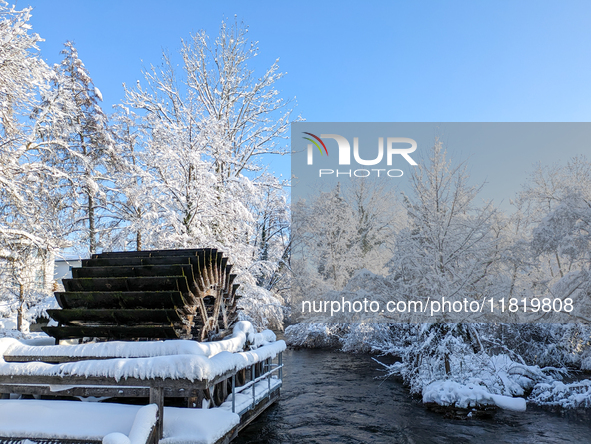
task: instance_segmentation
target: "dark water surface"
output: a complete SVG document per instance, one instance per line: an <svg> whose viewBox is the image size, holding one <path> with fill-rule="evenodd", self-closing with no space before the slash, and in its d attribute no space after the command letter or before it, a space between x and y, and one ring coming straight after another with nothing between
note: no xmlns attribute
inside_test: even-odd
<svg viewBox="0 0 591 444"><path fill-rule="evenodd" d="M384 374L377 370L378 365L368 356L321 350L287 350L284 354L284 384L280 399L243 431L233 443L242 444L313 443L435 443L463 444L468 443L591 443L591 414L584 412L552 413L528 405L528 411L521 413L499 411L493 419L452 420L427 410L420 403L409 396L408 391L400 382L393 380L380 381L373 378Z"/></svg>

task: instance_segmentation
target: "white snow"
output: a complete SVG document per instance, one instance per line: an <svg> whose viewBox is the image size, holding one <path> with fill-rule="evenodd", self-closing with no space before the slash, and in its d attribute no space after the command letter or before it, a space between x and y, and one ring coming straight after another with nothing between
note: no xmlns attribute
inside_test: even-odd
<svg viewBox="0 0 591 444"><path fill-rule="evenodd" d="M145 443L155 422L157 410L156 405L139 406L108 403L83 403L72 401L38 400L0 400L0 429L5 437L53 438L87 440L102 440L103 444L134 444ZM160 444L212 444L229 432L239 423L240 419L238 415L224 408L210 409L195 409L164 407L164 437Z"/></svg>
<svg viewBox="0 0 591 444"><path fill-rule="evenodd" d="M553 381L551 384L547 383L540 383L535 386L528 401L541 405L559 406L563 408L587 408L591 407L591 380L587 379L567 384L565 384L560 381Z"/></svg>
<svg viewBox="0 0 591 444"><path fill-rule="evenodd" d="M436 381L426 386L423 390L423 403L436 403L443 406L451 406L461 408L467 408L488 406L493 405L505 409L516 411L526 411L526 401L522 398L515 398L507 396L492 394L484 387L474 384L465 385L452 381Z"/></svg>
<svg viewBox="0 0 591 444"><path fill-rule="evenodd" d="M231 412L223 409L193 409L166 407L164 414L164 437L160 440L160 444L213 444L219 439L239 424L240 418L237 414Z"/></svg>
<svg viewBox="0 0 591 444"><path fill-rule="evenodd" d="M207 357L211 357L224 351L234 353L242 350L246 344L250 344L250 348L253 349L275 341L276 337L272 331L266 330L260 333L255 333L252 324L246 321L241 321L234 326L232 338L211 342L201 342L182 340L150 341L142 342L128 342L118 341L58 346L53 345L39 346L24 345L22 341L14 341L2 352L2 345L0 345L0 354L8 354L15 356L62 356L75 358L84 357L111 358L144 358L175 355L201 355Z"/></svg>
<svg viewBox="0 0 591 444"><path fill-rule="evenodd" d="M100 440L108 434L116 432L129 436L136 415L140 409L140 406L117 404L87 403L70 401L10 400L0 400L0 428L4 437L64 438L75 437L79 439Z"/></svg>
<svg viewBox="0 0 591 444"><path fill-rule="evenodd" d="M226 372L243 368L247 366L275 356L286 349L284 341L280 340L260 347L255 350L247 352L233 353L222 351L210 357L198 354L186 354L159 356L148 358L128 358L97 360L90 360L57 364L50 364L38 362L16 363L8 363L0 358L0 375L16 375L61 376L106 377L113 378L117 381L131 377L141 379L167 378L176 379L187 379L191 381L211 379ZM5 350L17 343L16 339L2 338L0 342L0 355L4 355ZM134 345L139 343L130 343Z"/></svg>
<svg viewBox="0 0 591 444"><path fill-rule="evenodd" d="M136 414L128 437L130 444L141 444L146 443L155 424L156 424L158 413L158 407L154 404L150 404L140 408Z"/></svg>
<svg viewBox="0 0 591 444"><path fill-rule="evenodd" d="M240 413L252 405L253 400L252 391L252 386L243 390L242 392L235 395L235 412ZM255 384L255 402L258 403L263 398L268 395L269 389L269 383L267 379L263 379ZM218 408L232 412L232 395L230 394L224 403ZM281 385L281 381L276 377L272 377L270 385L272 391L277 387Z"/></svg>
<svg viewBox="0 0 591 444"><path fill-rule="evenodd" d="M102 440L102 444L130 444L131 442L129 438L125 435L121 433L117 432L116 432L106 435Z"/></svg>

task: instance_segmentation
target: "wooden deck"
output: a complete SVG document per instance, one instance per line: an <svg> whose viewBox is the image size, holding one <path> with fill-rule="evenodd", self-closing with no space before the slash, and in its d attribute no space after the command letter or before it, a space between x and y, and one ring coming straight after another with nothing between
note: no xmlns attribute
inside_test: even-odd
<svg viewBox="0 0 591 444"><path fill-rule="evenodd" d="M145 444L156 444L163 436L164 428L165 398L184 398L186 407L200 407L204 399L229 412L236 412L240 417L240 423L235 427L224 434L218 443L228 443L237 436L239 432L247 426L267 408L279 399L282 382L282 354L278 353L275 364L271 358L241 369L229 371L210 379L198 380L163 378L142 379L133 377L123 379L101 376L88 377L72 375L0 375L0 398L7 399L9 394L34 395L46 398L66 399L76 397L137 398L144 398L159 408L152 436ZM43 443L61 442L66 443L83 442L76 439L37 439L33 436L15 438L2 435L0 427L0 443L15 443L27 439L34 442ZM65 356L28 356L19 362L26 366L28 362L54 362L64 362ZM17 365L18 356L5 356L12 365ZM76 357L68 360L77 361Z"/></svg>

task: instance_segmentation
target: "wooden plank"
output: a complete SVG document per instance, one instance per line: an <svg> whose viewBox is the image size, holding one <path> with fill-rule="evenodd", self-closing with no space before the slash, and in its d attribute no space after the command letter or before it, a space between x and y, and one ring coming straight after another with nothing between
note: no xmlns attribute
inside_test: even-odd
<svg viewBox="0 0 591 444"><path fill-rule="evenodd" d="M140 397L147 398L149 395L149 388L145 387L103 387L99 386L73 387L62 390L59 390L56 386L23 384L2 384L0 386L3 391L14 394L22 394L44 396L69 397ZM169 390L168 396L177 396L178 390Z"/></svg>
<svg viewBox="0 0 591 444"><path fill-rule="evenodd" d="M45 326L41 329L49 335L59 340L66 339L73 339L86 337L93 338L126 339L149 338L154 339L179 339L180 336L176 329L171 326L157 325L119 326L115 325L111 326L107 325L97 326L72 326Z"/></svg>
<svg viewBox="0 0 591 444"><path fill-rule="evenodd" d="M82 267L120 266L154 265L173 265L178 264L182 265L190 263L191 256L167 256L163 257L137 257L133 258L129 257L128 258L118 257L105 257L94 259L90 259L82 260Z"/></svg>
<svg viewBox="0 0 591 444"><path fill-rule="evenodd" d="M146 265L124 266L85 267L72 269L72 278L92 278L115 277L140 277L145 276L149 277L166 276L178 276L182 275L193 278L193 270L191 264L172 264L170 265Z"/></svg>
<svg viewBox="0 0 591 444"><path fill-rule="evenodd" d="M2 384L0 387L2 391L6 393L36 395L43 396L76 397L108 397L112 398L125 397L149 398L149 387L95 386L75 386L77 387L65 386L70 387L63 390L58 390L56 386L24 384ZM164 390L165 397L188 398L202 396L203 390L178 388L174 389L165 387Z"/></svg>
<svg viewBox="0 0 591 444"><path fill-rule="evenodd" d="M26 362L42 362L56 364L56 363L73 362L92 360L101 360L122 358L117 356L81 356L75 357L63 355L47 355L41 356L10 354L4 354L3 359L7 362L23 363Z"/></svg>
<svg viewBox="0 0 591 444"><path fill-rule="evenodd" d="M100 291L104 292L113 291L178 291L185 293L189 291L187 281L185 276L177 275L179 276L134 277L95 278L65 279L62 280L66 291L73 291L77 292L84 291Z"/></svg>
<svg viewBox="0 0 591 444"><path fill-rule="evenodd" d="M173 309L130 309L110 308L96 309L78 308L76 309L48 309L47 312L53 319L62 324L69 325L75 323L86 325L99 324L138 325L145 325L150 323L170 325L182 323L186 319L186 315L179 310Z"/></svg>
<svg viewBox="0 0 591 444"><path fill-rule="evenodd" d="M174 256L195 256L198 252L209 249L202 249L198 248L196 249L187 249L165 250L146 250L138 251L116 252L105 252L98 254L93 254L91 258L94 259L98 258L119 257L151 257Z"/></svg>
<svg viewBox="0 0 591 444"><path fill-rule="evenodd" d="M86 386L106 386L129 387L157 387L175 389L199 389L203 390L212 386L220 381L231 377L234 371L229 371L210 380L198 381L200 380L191 381L187 379L154 378L146 379L142 379L130 377L126 379L117 380L111 377L88 377L67 375L57 376L33 375L0 375L0 387L5 384L32 385L63 385Z"/></svg>
<svg viewBox="0 0 591 444"><path fill-rule="evenodd" d="M277 387L267 396L263 398L259 402L253 409L249 410L242 415L240 419L240 423L237 429L237 433L246 427L255 419L265 410L279 399L280 395L280 387Z"/></svg>
<svg viewBox="0 0 591 444"><path fill-rule="evenodd" d="M137 308L158 309L169 309L181 307L189 305L180 291L154 291L132 292L108 292L92 291L90 292L56 292L55 295L59 305L64 309L77 308L99 309L109 307L127 309Z"/></svg>

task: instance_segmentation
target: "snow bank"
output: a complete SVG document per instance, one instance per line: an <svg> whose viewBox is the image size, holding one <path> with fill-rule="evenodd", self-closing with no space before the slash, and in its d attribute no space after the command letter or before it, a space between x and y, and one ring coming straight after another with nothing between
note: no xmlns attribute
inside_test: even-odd
<svg viewBox="0 0 591 444"><path fill-rule="evenodd" d="M423 390L423 403L435 403L439 405L461 408L476 408L493 405L505 409L516 411L526 411L526 401L522 398L515 398L507 396L492 394L483 386L473 385L465 385L452 381L436 381L426 386Z"/></svg>
<svg viewBox="0 0 591 444"><path fill-rule="evenodd" d="M249 344L251 349L257 348L276 340L275 333L267 330L260 333L255 333L252 324L246 321L241 321L234 326L232 338L210 342L201 342L182 340L151 341L141 342L127 342L119 341L59 346L50 345L44 346L30 346L17 341L12 342L3 353L0 345L0 354L8 354L19 356L63 356L75 358L88 357L111 358L145 358L176 355L201 355L207 357L211 357L225 351L232 353L242 351L245 345Z"/></svg>
<svg viewBox="0 0 591 444"><path fill-rule="evenodd" d="M247 352L233 353L222 351L210 357L199 354L184 354L160 356L149 358L125 358L71 362L60 364L50 364L39 362L15 363L8 363L0 358L0 375L16 375L61 376L106 377L113 378L117 381L131 377L141 379L169 378L174 379L187 379L191 381L211 379L232 370L236 370L272 357L285 350L286 346L284 341L280 340L260 347L255 350ZM0 342L0 356L4 354L9 348L19 342L9 338L2 338ZM62 346L44 347L45 348L57 348ZM135 342L131 346L142 344ZM183 341L189 343L192 341Z"/></svg>

